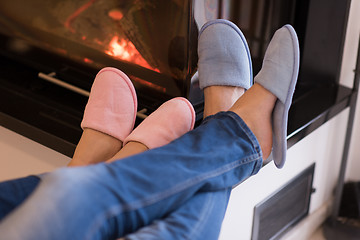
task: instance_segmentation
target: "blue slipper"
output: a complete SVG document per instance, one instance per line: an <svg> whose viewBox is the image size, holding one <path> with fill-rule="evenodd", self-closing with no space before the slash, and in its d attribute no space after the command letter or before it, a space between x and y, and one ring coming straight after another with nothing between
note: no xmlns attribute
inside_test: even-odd
<svg viewBox="0 0 360 240"><path fill-rule="evenodd" d="M202 27L199 34L198 49L198 54L199 58L198 67L200 87L202 89L209 86L219 85L224 86L236 86L248 89L252 84L253 78L251 56L245 37L237 26L228 20L221 19L217 19L208 22Z"/></svg>
<svg viewBox="0 0 360 240"><path fill-rule="evenodd" d="M272 116L273 134L273 140L272 157L277 167L282 168L286 160L287 142L287 132L288 114L297 80L299 68L299 48L298 39L295 31L291 25L286 25L276 31L266 51L261 71L257 75L254 82L258 83L271 92L278 98L275 105Z"/></svg>

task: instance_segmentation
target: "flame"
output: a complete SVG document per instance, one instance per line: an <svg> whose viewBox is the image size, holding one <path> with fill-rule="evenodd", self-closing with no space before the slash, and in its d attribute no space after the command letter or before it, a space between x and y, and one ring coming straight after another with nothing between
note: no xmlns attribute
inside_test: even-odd
<svg viewBox="0 0 360 240"><path fill-rule="evenodd" d="M105 53L116 58L134 63L143 67L159 72L159 70L155 68L152 68L136 49L132 42L121 39L119 42L119 38L118 36L114 36L110 42L109 45L109 50L106 50Z"/></svg>

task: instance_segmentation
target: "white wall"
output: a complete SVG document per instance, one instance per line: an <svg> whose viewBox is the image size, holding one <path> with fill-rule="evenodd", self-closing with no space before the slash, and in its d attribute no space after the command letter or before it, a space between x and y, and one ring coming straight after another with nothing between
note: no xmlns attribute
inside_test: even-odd
<svg viewBox="0 0 360 240"><path fill-rule="evenodd" d="M350 14L347 33L343 59L342 66L342 70L340 78L341 83L347 86L351 87L353 83L354 75L354 71L356 63L357 51L359 39L360 27L360 0L352 0L352 6L351 4ZM358 97L353 132L350 148L349 157L349 162L347 167L346 180L360 181L360 148L358 147L360 143L360 97Z"/></svg>

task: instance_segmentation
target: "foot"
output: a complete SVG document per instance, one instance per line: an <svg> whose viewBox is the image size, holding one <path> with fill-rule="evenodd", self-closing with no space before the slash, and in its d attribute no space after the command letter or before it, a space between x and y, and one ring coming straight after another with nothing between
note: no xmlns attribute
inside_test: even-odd
<svg viewBox="0 0 360 240"><path fill-rule="evenodd" d="M252 66L250 52L245 37L237 26L229 21L222 19L216 19L205 24L201 29L199 34L198 49L199 62L198 63L200 84L200 88L202 89L209 86L221 85L222 86L235 86L247 89L250 87L252 79Z"/></svg>
<svg viewBox="0 0 360 240"><path fill-rule="evenodd" d="M271 126L272 119L271 119L274 106L277 99L275 95L270 92L260 85L255 83L253 87L252 87L240 98L236 102L229 110L234 112L241 117L256 137L260 145L262 151L263 159L267 159L271 153L272 145L272 124Z"/></svg>
<svg viewBox="0 0 360 240"><path fill-rule="evenodd" d="M108 160L106 162L108 163L128 157L144 152L148 150L148 147L144 145L144 144L140 142L136 142L130 141L119 151L112 157Z"/></svg>
<svg viewBox="0 0 360 240"><path fill-rule="evenodd" d="M122 141L129 135L133 128L136 119L137 103L137 99L135 89L127 75L115 68L108 67L101 70L97 75L92 86L90 96L84 112L84 116L81 125L82 128L90 128L114 137Z"/></svg>
<svg viewBox="0 0 360 240"><path fill-rule="evenodd" d="M116 154L122 148L122 143L132 130L135 122L137 107L137 99L135 90L129 78L122 72L117 69L108 67L101 70L97 75L94 81L81 125L84 131L75 151L73 158L69 166L87 165L104 161Z"/></svg>
<svg viewBox="0 0 360 240"><path fill-rule="evenodd" d="M122 147L122 142L119 140L111 136L95 130L91 129L84 129L80 140L76 148L72 159L68 165L69 167L78 166L84 166L97 163L102 162L110 158L120 151Z"/></svg>
<svg viewBox="0 0 360 240"><path fill-rule="evenodd" d="M204 112L203 117L205 118L211 115L213 115L221 111L228 111L239 98L244 94L245 90L245 89L241 87L229 86L209 86L204 89Z"/></svg>
<svg viewBox="0 0 360 240"><path fill-rule="evenodd" d="M245 37L236 25L226 20L218 19L209 22L204 25L200 31L198 47L199 63L198 62L200 84L200 88L204 89L204 118L220 111L227 111L235 102L252 84L252 66L250 52Z"/></svg>
<svg viewBox="0 0 360 240"><path fill-rule="evenodd" d="M195 112L190 102L184 98L179 97L170 100L161 105L159 108L148 117L125 139L123 149L111 159L108 162L114 161L126 157L151 149L163 146L178 138L193 129L195 121Z"/></svg>
<svg viewBox="0 0 360 240"><path fill-rule="evenodd" d="M287 144L287 134L288 114L297 80L299 68L299 45L296 33L292 26L286 24L285 26L276 31L266 51L261 71L257 75L255 78L255 82L261 85L277 97L277 100L272 115L273 141L272 156L275 163L278 168L282 168L286 160Z"/></svg>
<svg viewBox="0 0 360 240"><path fill-rule="evenodd" d="M195 112L191 103L186 98L178 97L168 101L163 104L140 124L124 141L124 145L130 142L140 142L150 149L163 146L174 140L193 129L195 121Z"/></svg>
<svg viewBox="0 0 360 240"><path fill-rule="evenodd" d="M288 113L291 103L297 79L299 66L299 49L298 42L295 31L290 25L286 25L275 33L269 45L265 55L262 68L255 78L255 85L243 95L234 105L230 110L238 114L245 122L253 132L257 138L263 153L263 159L267 160L271 152L275 163L278 168L281 168L285 163L287 147L287 127Z"/></svg>

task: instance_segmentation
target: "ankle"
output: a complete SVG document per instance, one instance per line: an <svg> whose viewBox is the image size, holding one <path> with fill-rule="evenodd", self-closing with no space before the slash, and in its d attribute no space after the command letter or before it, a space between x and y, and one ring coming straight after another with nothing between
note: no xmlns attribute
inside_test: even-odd
<svg viewBox="0 0 360 240"><path fill-rule="evenodd" d="M130 141L116 154L110 159L106 162L112 162L116 160L120 160L124 158L132 156L146 151L149 149L148 147L141 143L140 142Z"/></svg>
<svg viewBox="0 0 360 240"><path fill-rule="evenodd" d="M244 88L240 87L228 86L209 86L204 89L204 118L208 116L213 115L221 111L228 111L239 98L239 97L243 95L245 91Z"/></svg>
<svg viewBox="0 0 360 240"><path fill-rule="evenodd" d="M259 143L262 150L264 159L265 159L270 155L272 147L272 112L277 98L275 96L260 85L256 84L246 92L233 106L230 110L234 112L241 117L256 137Z"/></svg>
<svg viewBox="0 0 360 240"><path fill-rule="evenodd" d="M91 129L85 128L81 138L76 148L72 159L68 166L83 166L96 163L103 162L115 155L122 147L122 142L119 140L113 137L98 131Z"/></svg>

